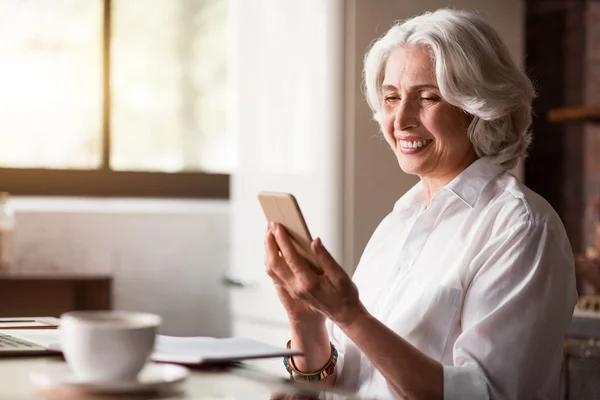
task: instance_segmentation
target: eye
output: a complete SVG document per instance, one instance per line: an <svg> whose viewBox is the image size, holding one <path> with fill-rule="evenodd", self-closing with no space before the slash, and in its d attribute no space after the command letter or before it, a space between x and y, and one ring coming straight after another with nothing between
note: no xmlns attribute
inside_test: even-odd
<svg viewBox="0 0 600 400"><path fill-rule="evenodd" d="M396 95L387 95L384 97L384 101L389 104L389 103L393 103L399 101L400 99L400 97Z"/></svg>
<svg viewBox="0 0 600 400"><path fill-rule="evenodd" d="M434 94L422 94L420 98L421 101L433 102L437 102L440 101L440 97Z"/></svg>

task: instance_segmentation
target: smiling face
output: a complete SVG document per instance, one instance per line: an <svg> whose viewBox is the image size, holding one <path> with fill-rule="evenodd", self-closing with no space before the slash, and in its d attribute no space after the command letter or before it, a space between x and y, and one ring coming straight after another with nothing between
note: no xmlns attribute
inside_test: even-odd
<svg viewBox="0 0 600 400"><path fill-rule="evenodd" d="M434 62L427 48L420 46L405 46L394 49L390 54L385 67L385 74L382 86L382 117L381 126L386 140L396 155L401 168L405 173L418 175L422 178L444 179L448 183L477 158L472 145L467 135L467 128L471 118L460 109L446 102L442 97L436 81Z"/></svg>

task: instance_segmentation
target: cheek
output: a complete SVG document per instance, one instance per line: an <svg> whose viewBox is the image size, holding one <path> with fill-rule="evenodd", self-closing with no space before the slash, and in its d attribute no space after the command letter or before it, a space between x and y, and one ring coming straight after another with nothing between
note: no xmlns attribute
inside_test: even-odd
<svg viewBox="0 0 600 400"><path fill-rule="evenodd" d="M384 135L384 137L388 143L388 144L392 145L395 143L395 139L393 135L394 131L394 120L389 114L383 113L382 115L382 119L380 124L380 128Z"/></svg>
<svg viewBox="0 0 600 400"><path fill-rule="evenodd" d="M438 112L432 113L423 119L424 124L435 139L440 142L449 142L453 144L461 144L468 141L467 132L467 128L461 115L457 114L456 110L448 109L446 110L439 110Z"/></svg>

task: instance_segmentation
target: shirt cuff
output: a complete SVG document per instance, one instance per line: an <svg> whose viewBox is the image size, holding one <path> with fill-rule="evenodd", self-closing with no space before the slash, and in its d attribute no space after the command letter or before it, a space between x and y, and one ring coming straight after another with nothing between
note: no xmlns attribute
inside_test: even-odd
<svg viewBox="0 0 600 400"><path fill-rule="evenodd" d="M336 364L336 372L335 370L336 378L336 382L340 382L341 371L343 367L344 363L344 353L337 349L338 353L338 358Z"/></svg>
<svg viewBox="0 0 600 400"><path fill-rule="evenodd" d="M343 366L344 354L338 349L338 360L336 364L336 372L335 370L336 378L336 382L334 386L336 389L346 390L340 377L341 373L341 370ZM338 394L328 391L322 391L316 399L323 400L344 400L348 398L346 395L342 395Z"/></svg>
<svg viewBox="0 0 600 400"><path fill-rule="evenodd" d="M457 400L461 399L484 400L490 399L487 383L482 373L477 369L470 367L463 367L449 366L443 365L444 387L444 400Z"/></svg>

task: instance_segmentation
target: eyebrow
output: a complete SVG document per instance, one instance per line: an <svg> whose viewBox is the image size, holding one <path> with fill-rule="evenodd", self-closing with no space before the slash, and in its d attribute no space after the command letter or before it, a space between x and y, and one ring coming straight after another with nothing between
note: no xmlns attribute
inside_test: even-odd
<svg viewBox="0 0 600 400"><path fill-rule="evenodd" d="M419 84L421 85L416 85L411 87L410 90L415 90L432 89L439 90L439 86L432 84ZM393 85L389 85L387 84L382 86L382 90L394 90L398 89Z"/></svg>

